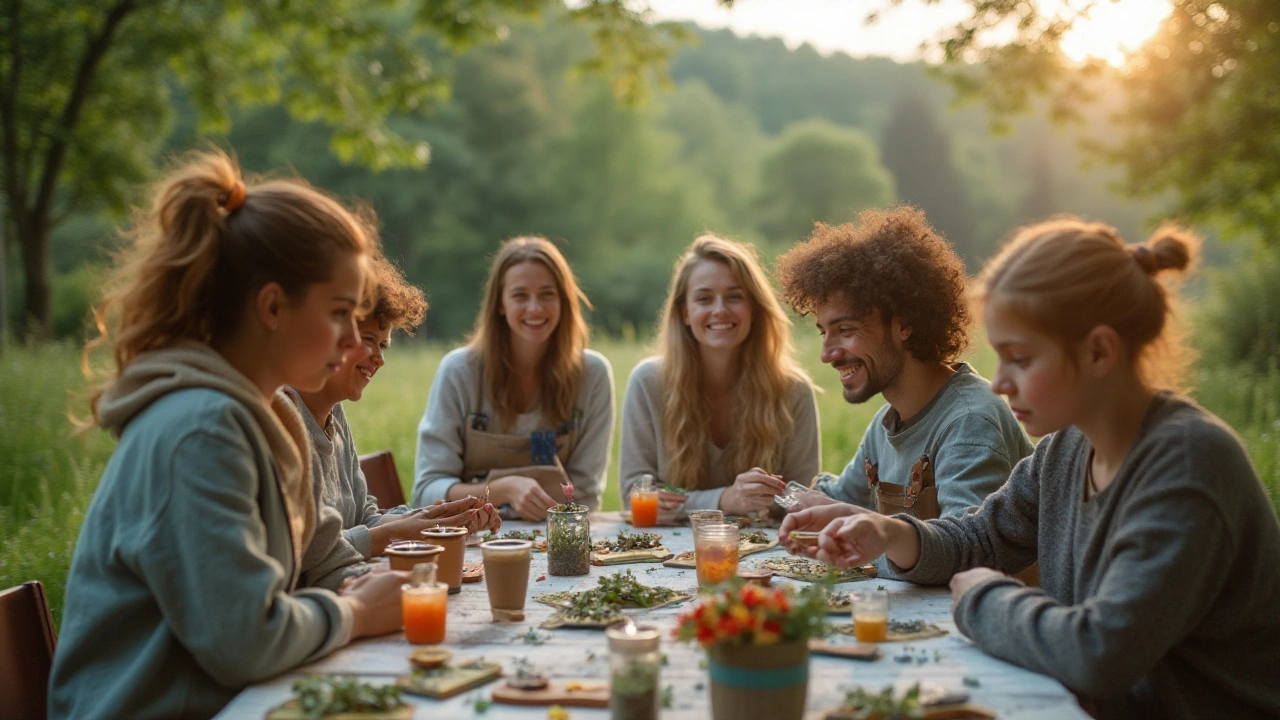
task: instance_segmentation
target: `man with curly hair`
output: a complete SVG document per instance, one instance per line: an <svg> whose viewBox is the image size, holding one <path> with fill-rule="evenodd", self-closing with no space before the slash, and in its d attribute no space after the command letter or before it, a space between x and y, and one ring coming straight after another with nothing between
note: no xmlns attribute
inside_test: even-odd
<svg viewBox="0 0 1280 720"><path fill-rule="evenodd" d="M342 401L358 401L382 365L396 328L410 334L422 321L428 306L420 289L408 283L387 258L377 255L370 263L369 281L377 285L372 307L357 323L360 346L346 354L340 367L319 391L307 394L288 387L285 391L298 406L311 438L312 483L317 507L317 530L303 557L302 584L337 589L346 577L365 573L370 568L363 562L383 553L389 542L405 539L421 539L421 530L440 525L460 525L472 530L495 529L501 522L495 509L474 497L413 510L403 505L380 512L376 497L369 494Z"/></svg>
<svg viewBox="0 0 1280 720"><path fill-rule="evenodd" d="M866 430L856 455L839 477L824 472L814 487L830 498L886 514L906 512L923 519L962 514L1005 483L1014 465L1033 450L1031 444L1005 402L991 391L990 383L957 357L968 347L971 318L966 301L966 269L949 244L931 228L918 208L864 211L858 224L817 225L811 237L778 259L778 275L784 299L800 314L813 316L822 339L822 361L838 371L847 402L862 403L881 393L887 402ZM848 505L834 504L813 512L827 519L857 511ZM811 492L805 506L831 502Z"/></svg>

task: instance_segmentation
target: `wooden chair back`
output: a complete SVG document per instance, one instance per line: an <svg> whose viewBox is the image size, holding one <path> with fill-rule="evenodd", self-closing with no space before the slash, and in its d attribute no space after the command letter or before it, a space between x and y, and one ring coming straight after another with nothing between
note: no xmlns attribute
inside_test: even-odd
<svg viewBox="0 0 1280 720"><path fill-rule="evenodd" d="M391 450L384 450L359 456L360 467L365 477L369 493L376 497L379 508L384 510L405 504L405 498Z"/></svg>
<svg viewBox="0 0 1280 720"><path fill-rule="evenodd" d="M0 592L0 718L45 718L47 714L47 690L56 640L56 634L43 586L38 581L32 581Z"/></svg>

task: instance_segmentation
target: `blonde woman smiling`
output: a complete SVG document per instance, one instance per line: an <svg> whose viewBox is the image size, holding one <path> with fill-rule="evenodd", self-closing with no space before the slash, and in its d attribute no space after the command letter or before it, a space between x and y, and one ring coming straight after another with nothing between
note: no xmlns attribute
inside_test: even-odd
<svg viewBox="0 0 1280 720"><path fill-rule="evenodd" d="M505 505L522 520L544 520L547 508L560 502L561 486L572 483L573 500L598 510L613 432L614 403L612 371L605 357L586 348L588 331L579 303L588 303L561 252L549 241L540 237L517 237L502 244L486 282L484 301L471 342L444 357L436 374L420 426L413 493L414 505L486 495L495 507Z"/></svg>
<svg viewBox="0 0 1280 720"><path fill-rule="evenodd" d="M662 519L668 523L696 509L717 509L736 515L769 509L789 479L809 484L821 465L819 425L811 381L793 358L789 324L752 247L709 234L698 237L677 262L659 328L659 354L640 363L629 378L624 404L620 458L620 490L626 505L631 487L646 474L685 493L661 492Z"/></svg>

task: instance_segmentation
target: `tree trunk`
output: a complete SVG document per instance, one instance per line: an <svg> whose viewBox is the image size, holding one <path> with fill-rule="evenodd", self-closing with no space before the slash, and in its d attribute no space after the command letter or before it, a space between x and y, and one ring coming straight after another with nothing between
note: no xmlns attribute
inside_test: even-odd
<svg viewBox="0 0 1280 720"><path fill-rule="evenodd" d="M22 341L28 343L49 339L52 335L52 323L50 302L51 292L48 232L48 222L37 219L32 223L16 223L19 243L22 253L22 264L24 276L24 305L18 333Z"/></svg>

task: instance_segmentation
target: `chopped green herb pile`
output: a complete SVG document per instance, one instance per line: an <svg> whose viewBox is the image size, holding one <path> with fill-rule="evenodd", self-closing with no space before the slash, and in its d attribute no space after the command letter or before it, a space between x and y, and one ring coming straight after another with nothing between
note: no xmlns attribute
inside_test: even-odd
<svg viewBox="0 0 1280 720"><path fill-rule="evenodd" d="M620 530L616 539L608 539L593 542L593 550L608 550L612 552L622 552L626 551L657 548L662 546L662 537L655 533L629 533L625 530Z"/></svg>
<svg viewBox="0 0 1280 720"><path fill-rule="evenodd" d="M670 485L662 485L660 489L666 492L679 494L686 495L688 494L688 490L684 488L681 488Z"/></svg>
<svg viewBox="0 0 1280 720"><path fill-rule="evenodd" d="M642 608L650 608L667 601L682 593L668 588L645 586L637 580L631 570L600 577L597 587L576 594L566 614L573 617L600 621L620 616L622 607Z"/></svg>
<svg viewBox="0 0 1280 720"><path fill-rule="evenodd" d="M375 686L363 683L354 677L328 676L311 675L294 681L292 688L301 708L309 718L321 718L327 715L351 712L387 711L403 706L399 689L393 685L385 686Z"/></svg>
<svg viewBox="0 0 1280 720"><path fill-rule="evenodd" d="M769 544L771 541L767 535L761 531L754 531L740 535L740 541L758 545Z"/></svg>
<svg viewBox="0 0 1280 720"><path fill-rule="evenodd" d="M877 718L881 720L913 720L925 717L919 701L919 683L909 688L901 699L896 698L892 687L886 687L878 694L869 693L861 688L847 691L842 709L851 711L854 718Z"/></svg>
<svg viewBox="0 0 1280 720"><path fill-rule="evenodd" d="M589 510L586 506L571 501L566 503L560 504L549 509L558 512L576 512Z"/></svg>

